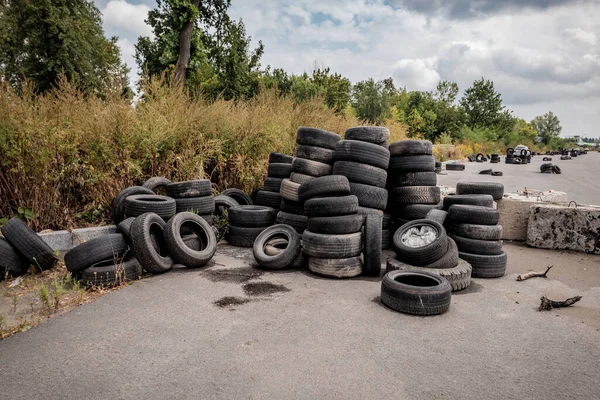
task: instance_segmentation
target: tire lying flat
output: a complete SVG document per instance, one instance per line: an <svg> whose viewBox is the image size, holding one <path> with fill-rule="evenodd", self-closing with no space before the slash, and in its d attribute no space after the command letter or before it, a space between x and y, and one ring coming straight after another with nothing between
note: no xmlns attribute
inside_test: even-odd
<svg viewBox="0 0 600 400"><path fill-rule="evenodd" d="M398 271L390 271L383 277L381 288L381 300L384 305L396 311L416 315L434 315L441 314L447 311L450 305L452 288L448 280L438 275L426 272L406 271Z"/></svg>

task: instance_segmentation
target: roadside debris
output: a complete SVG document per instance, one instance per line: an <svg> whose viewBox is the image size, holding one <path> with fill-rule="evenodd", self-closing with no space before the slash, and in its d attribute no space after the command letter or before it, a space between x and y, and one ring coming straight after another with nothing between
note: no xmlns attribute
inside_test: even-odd
<svg viewBox="0 0 600 400"><path fill-rule="evenodd" d="M541 296L541 303L539 307L539 311L545 310L549 311L555 308L561 308L570 306L576 303L581 300L582 296L577 296L569 298L563 301L554 301L549 299L545 296Z"/></svg>
<svg viewBox="0 0 600 400"><path fill-rule="evenodd" d="M518 275L516 279L518 281L523 281L534 277L538 277L547 278L547 274L553 266L554 265L549 265L551 266L548 266L545 272L537 272L533 271L522 275Z"/></svg>

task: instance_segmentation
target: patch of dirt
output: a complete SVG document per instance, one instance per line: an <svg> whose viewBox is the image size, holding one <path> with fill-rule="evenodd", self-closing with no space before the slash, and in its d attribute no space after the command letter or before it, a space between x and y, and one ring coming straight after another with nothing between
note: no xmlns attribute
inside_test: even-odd
<svg viewBox="0 0 600 400"><path fill-rule="evenodd" d="M220 308L224 308L238 305L242 305L252 301L249 299L242 298L230 296L226 296L212 303Z"/></svg>
<svg viewBox="0 0 600 400"><path fill-rule="evenodd" d="M288 292L291 290L286 287L282 285L279 285L268 282L254 282L252 283L248 283L243 286L243 289L246 294L250 296L261 296L263 295L268 296L275 293L284 292Z"/></svg>
<svg viewBox="0 0 600 400"><path fill-rule="evenodd" d="M241 267L239 268L225 269L221 269L205 270L200 274L213 282L220 282L237 283L239 284L247 282L253 279L257 279L265 273L250 267Z"/></svg>

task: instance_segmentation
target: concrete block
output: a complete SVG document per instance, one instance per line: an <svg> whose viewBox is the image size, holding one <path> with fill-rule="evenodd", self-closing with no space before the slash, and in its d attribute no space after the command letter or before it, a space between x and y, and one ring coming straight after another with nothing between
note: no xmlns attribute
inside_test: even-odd
<svg viewBox="0 0 600 400"><path fill-rule="evenodd" d="M57 250L60 252L65 252L78 245L91 239L111 233L116 233L116 226L102 226L100 227L96 227L75 229L71 231L64 230L41 233L39 235L53 250Z"/></svg>
<svg viewBox="0 0 600 400"><path fill-rule="evenodd" d="M543 204L530 206L530 213L527 231L527 244L533 247L550 249L578 251L595 254L600 254L600 207L595 206L573 207Z"/></svg>
<svg viewBox="0 0 600 400"><path fill-rule="evenodd" d="M536 190L532 191L513 193L505 193L504 198L497 202L497 209L500 214L500 219L499 223L503 228L503 240L527 241L527 230L530 213L530 207L533 205L562 204L566 205L567 195L565 192L548 191L540 191Z"/></svg>

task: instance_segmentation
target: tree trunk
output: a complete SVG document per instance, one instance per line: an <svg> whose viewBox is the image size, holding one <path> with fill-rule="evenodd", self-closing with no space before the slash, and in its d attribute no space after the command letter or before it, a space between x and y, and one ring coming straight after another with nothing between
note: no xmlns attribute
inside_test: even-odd
<svg viewBox="0 0 600 400"><path fill-rule="evenodd" d="M179 35L179 54L175 69L175 83L182 86L185 81L186 77L186 71L190 57L191 47L191 40L193 29L195 24L195 20L192 20L185 23ZM199 7L200 0L191 0L191 4L196 7Z"/></svg>

